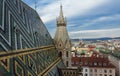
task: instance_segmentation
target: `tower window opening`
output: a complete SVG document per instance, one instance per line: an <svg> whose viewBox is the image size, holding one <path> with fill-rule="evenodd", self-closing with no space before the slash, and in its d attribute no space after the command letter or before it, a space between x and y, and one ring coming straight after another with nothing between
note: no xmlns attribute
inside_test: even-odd
<svg viewBox="0 0 120 76"><path fill-rule="evenodd" d="M66 53L66 57L70 56L69 55L67 50Z"/></svg>
<svg viewBox="0 0 120 76"><path fill-rule="evenodd" d="M69 63L67 60L66 63L67 68Z"/></svg>
<svg viewBox="0 0 120 76"><path fill-rule="evenodd" d="M59 52L59 57L62 57L62 52Z"/></svg>

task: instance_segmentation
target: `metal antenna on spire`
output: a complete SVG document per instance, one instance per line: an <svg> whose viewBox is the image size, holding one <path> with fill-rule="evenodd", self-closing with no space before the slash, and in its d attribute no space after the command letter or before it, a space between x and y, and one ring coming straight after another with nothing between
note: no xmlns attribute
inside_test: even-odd
<svg viewBox="0 0 120 76"><path fill-rule="evenodd" d="M62 3L60 6L60 17L63 18L63 14Z"/></svg>
<svg viewBox="0 0 120 76"><path fill-rule="evenodd" d="M36 0L35 1L35 11L37 7L37 4Z"/></svg>

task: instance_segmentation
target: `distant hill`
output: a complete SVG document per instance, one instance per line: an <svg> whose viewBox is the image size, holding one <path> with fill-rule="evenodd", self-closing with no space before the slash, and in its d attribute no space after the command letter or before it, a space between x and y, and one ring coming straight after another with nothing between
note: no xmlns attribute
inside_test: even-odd
<svg viewBox="0 0 120 76"><path fill-rule="evenodd" d="M90 41L103 40L104 41L105 40L109 40L116 39L120 39L120 37L111 38L109 37L106 37L102 38L93 38L83 39L81 40ZM79 39L70 39L73 41L79 41Z"/></svg>

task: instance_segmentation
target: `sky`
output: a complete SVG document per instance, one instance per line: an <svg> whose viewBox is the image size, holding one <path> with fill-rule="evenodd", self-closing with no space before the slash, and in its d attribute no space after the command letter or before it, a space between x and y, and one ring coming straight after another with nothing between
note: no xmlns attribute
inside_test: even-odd
<svg viewBox="0 0 120 76"><path fill-rule="evenodd" d="M120 0L36 0L36 10L44 23L46 26L52 37L54 38L54 37L56 30L57 26L56 25L56 18L59 16L60 8L61 3L63 7L63 11L65 18L66 16L67 22L67 27L68 33L71 39L80 38L80 39L91 38L96 38L109 37L113 38L116 37L120 37ZM35 0L22 0L30 6L35 9Z"/></svg>

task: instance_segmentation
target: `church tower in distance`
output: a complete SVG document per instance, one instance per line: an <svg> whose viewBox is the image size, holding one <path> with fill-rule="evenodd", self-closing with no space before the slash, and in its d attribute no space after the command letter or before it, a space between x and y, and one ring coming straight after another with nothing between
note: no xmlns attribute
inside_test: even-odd
<svg viewBox="0 0 120 76"><path fill-rule="evenodd" d="M59 52L59 54L62 58L64 63L66 66L67 67L71 67L71 41L68 34L66 27L67 23L65 17L64 19L62 8L62 4L60 7L60 14L58 18L57 19L57 28L56 33L54 38L55 44Z"/></svg>

